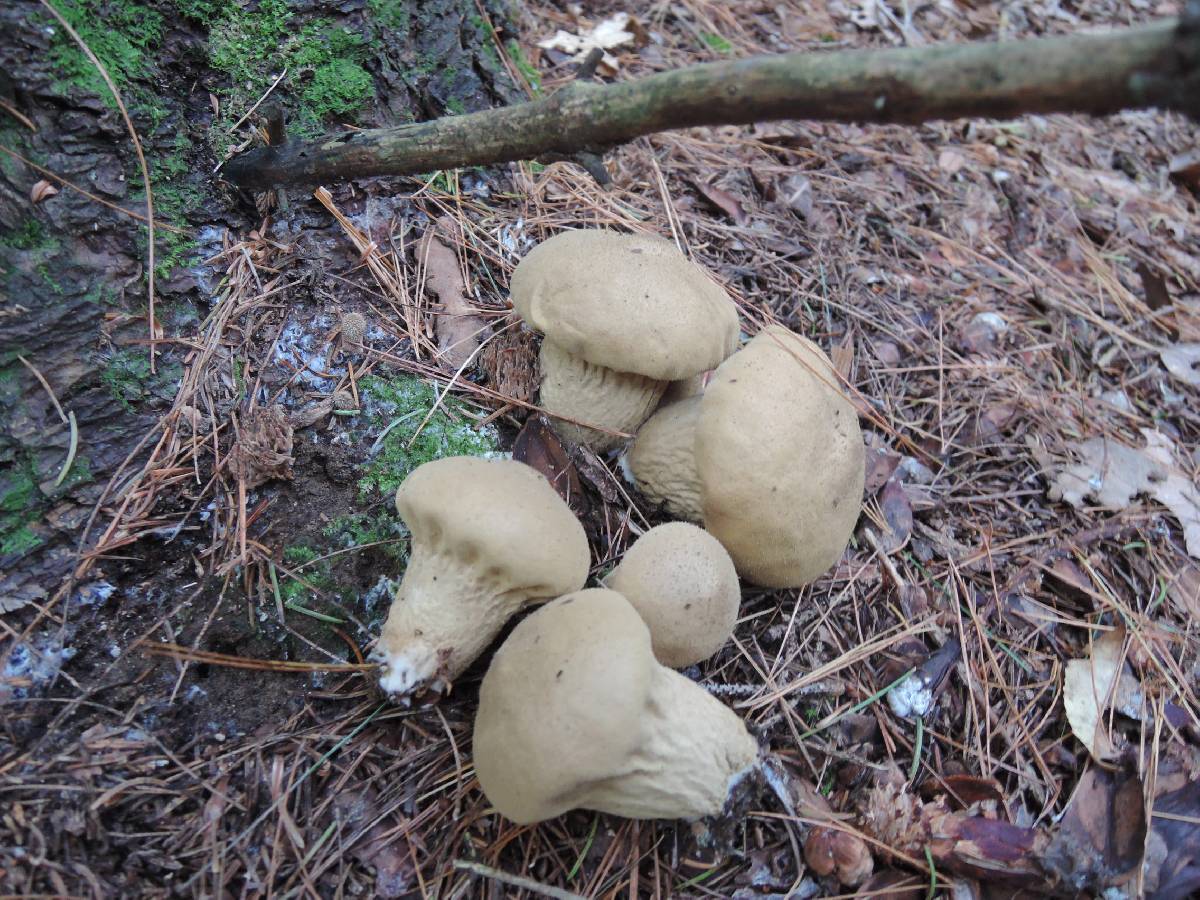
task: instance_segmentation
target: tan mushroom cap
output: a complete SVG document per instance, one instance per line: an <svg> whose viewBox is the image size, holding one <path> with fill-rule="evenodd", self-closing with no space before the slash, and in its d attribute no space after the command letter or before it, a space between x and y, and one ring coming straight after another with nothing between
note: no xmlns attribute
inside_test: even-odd
<svg viewBox="0 0 1200 900"><path fill-rule="evenodd" d="M665 667L682 668L713 656L728 640L736 623L741 596L737 573L728 553L715 537L695 525L674 521L651 528L632 545L619 565L605 581L607 586L625 596L649 628L654 655Z"/></svg>
<svg viewBox="0 0 1200 900"><path fill-rule="evenodd" d="M520 825L548 819L575 808L592 809L633 818L690 818L720 813L734 784L756 762L757 746L738 716L693 682L655 662L646 625L624 597L610 590L591 588L552 601L521 622L497 652L481 686L473 743L476 773L487 799L505 816Z"/></svg>
<svg viewBox="0 0 1200 900"><path fill-rule="evenodd" d="M437 680L446 685L486 648L510 616L528 602L554 597L581 587L586 581L591 555L583 527L547 480L537 471L521 462L470 457L449 457L421 465L408 476L397 491L396 506L412 535L411 558L389 614L375 655L385 667L380 683L388 693L405 694Z"/></svg>
<svg viewBox="0 0 1200 900"><path fill-rule="evenodd" d="M865 473L865 450L855 409L841 392L837 375L825 354L812 342L781 327L771 325L719 367L708 386L696 425L695 461L700 483L705 528L725 545L743 578L765 587L789 587L809 583L840 559L860 513Z"/></svg>
<svg viewBox="0 0 1200 900"><path fill-rule="evenodd" d="M737 309L724 290L714 283L672 243L654 236L591 229L561 232L533 248L513 271L510 287L512 302L519 315L564 351L595 365L666 381L687 378L717 366L735 349L738 332Z"/></svg>

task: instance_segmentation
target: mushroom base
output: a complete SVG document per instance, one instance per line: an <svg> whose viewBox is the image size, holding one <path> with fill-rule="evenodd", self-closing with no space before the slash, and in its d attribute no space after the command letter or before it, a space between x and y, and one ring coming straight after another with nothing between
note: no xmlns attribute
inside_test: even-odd
<svg viewBox="0 0 1200 900"><path fill-rule="evenodd" d="M603 431L555 418L551 420L555 430L566 441L587 446L600 453L620 445L626 438L608 432L634 433L654 410L669 382L591 364L582 358L571 354L550 340L544 340L538 357L541 373L540 403L549 414L596 425L608 431Z"/></svg>
<svg viewBox="0 0 1200 900"><path fill-rule="evenodd" d="M622 459L622 467L627 477L651 503L662 507L673 517L697 523L703 523L703 509L701 501L701 485L694 454L697 424L701 408L702 396L693 396L661 408L645 423L630 449Z"/></svg>
<svg viewBox="0 0 1200 900"><path fill-rule="evenodd" d="M721 814L735 786L755 767L758 757L757 743L734 712L684 676L664 667L656 667L643 720L641 745L613 776L586 784L570 805L637 819L690 819Z"/></svg>
<svg viewBox="0 0 1200 900"><path fill-rule="evenodd" d="M445 690L489 645L509 618L527 601L529 593L469 571L456 556L418 547L413 553L403 579L390 608L379 641L370 658L381 665L380 687L395 700L425 689Z"/></svg>

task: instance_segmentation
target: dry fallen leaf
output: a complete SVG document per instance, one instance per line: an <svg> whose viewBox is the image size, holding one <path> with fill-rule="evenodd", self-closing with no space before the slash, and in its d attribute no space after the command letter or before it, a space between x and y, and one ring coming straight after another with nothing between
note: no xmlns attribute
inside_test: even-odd
<svg viewBox="0 0 1200 900"><path fill-rule="evenodd" d="M793 174L780 181L776 189L776 197L805 220L810 220L813 212L813 194L811 181L805 176L800 174Z"/></svg>
<svg viewBox="0 0 1200 900"><path fill-rule="evenodd" d="M58 189L47 180L43 179L35 183L32 188L30 194L31 202L37 204L59 193Z"/></svg>
<svg viewBox="0 0 1200 900"><path fill-rule="evenodd" d="M714 207L724 213L738 225L742 225L747 222L748 216L740 200L729 192L719 187L694 180L693 185L706 201Z"/></svg>
<svg viewBox="0 0 1200 900"><path fill-rule="evenodd" d="M1179 344L1160 350L1160 356L1163 363L1172 376L1190 385L1200 386L1200 343Z"/></svg>
<svg viewBox="0 0 1200 900"><path fill-rule="evenodd" d="M1090 658L1070 660L1067 664L1064 681L1064 703L1068 720L1074 733L1095 759L1102 760L1112 758L1114 750L1108 731L1104 714L1111 702L1114 687L1121 674L1124 661L1125 632L1123 627L1109 632L1094 641Z"/></svg>
<svg viewBox="0 0 1200 900"><path fill-rule="evenodd" d="M542 474L569 505L576 505L583 499L577 472L558 437L541 414L530 417L516 437L513 448L513 459L527 464Z"/></svg>
<svg viewBox="0 0 1200 900"><path fill-rule="evenodd" d="M1169 167L1171 177L1194 188L1200 188L1200 149L1195 149L1175 156L1170 160Z"/></svg>
<svg viewBox="0 0 1200 900"><path fill-rule="evenodd" d="M1193 565L1186 565L1176 576L1168 587L1168 595L1176 606L1179 612L1193 620L1200 620L1200 567Z"/></svg>
<svg viewBox="0 0 1200 900"><path fill-rule="evenodd" d="M572 55L573 61L582 62L595 47L606 51L615 47L634 42L638 29L637 25L626 12L618 12L605 19L589 30L584 30L575 35L559 29L552 37L538 42L537 46L543 49L556 49ZM619 67L618 59L605 51L599 66L609 74L615 74Z"/></svg>
<svg viewBox="0 0 1200 900"><path fill-rule="evenodd" d="M967 160L964 154L959 151L952 149L946 149L939 155L938 164L942 171L949 175L953 175L962 169L967 165Z"/></svg>
<svg viewBox="0 0 1200 900"><path fill-rule="evenodd" d="M880 494L879 501L887 527L880 534L880 550L885 554L890 554L902 548L909 540L913 525L913 516L911 503L899 478L894 475L888 481Z"/></svg>
<svg viewBox="0 0 1200 900"><path fill-rule="evenodd" d="M1137 775L1111 774L1093 766L1082 777L1042 859L1042 863L1052 872L1077 889L1101 889L1123 881L1122 877L1140 862L1146 834L1146 823L1142 784Z"/></svg>
<svg viewBox="0 0 1200 900"><path fill-rule="evenodd" d="M446 242L444 236L456 233L457 225L451 217L443 216L434 226L427 229L417 246L417 260L426 268L426 286L440 299L440 308L436 310L435 325L439 348L438 361L444 369L455 373L466 364L479 345L484 324L476 309L467 299L457 255Z"/></svg>
<svg viewBox="0 0 1200 900"><path fill-rule="evenodd" d="M1049 491L1050 499L1062 499L1076 507L1082 506L1085 497L1092 497L1099 506L1120 509L1129 506L1135 496L1145 493L1166 506L1183 526L1187 551L1193 558L1200 558L1200 493L1187 475L1175 465L1172 443L1159 432L1143 428L1142 433L1147 442L1146 448L1138 450L1107 438L1094 438L1071 447L1082 461L1064 466L1054 479Z"/></svg>

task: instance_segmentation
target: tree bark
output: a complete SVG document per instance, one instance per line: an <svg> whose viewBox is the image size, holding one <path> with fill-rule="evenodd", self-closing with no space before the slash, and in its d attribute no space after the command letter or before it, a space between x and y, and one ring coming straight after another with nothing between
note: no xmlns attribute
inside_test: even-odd
<svg viewBox="0 0 1200 900"><path fill-rule="evenodd" d="M1101 115L1131 108L1161 107L1181 110L1200 119L1200 0L1192 0L1183 19L1109 33L995 43L975 43L925 48L825 53L793 53L694 66L606 87L578 80L543 100L416 124L347 134L319 141L255 149L227 162L223 176L244 188L260 188L289 183L312 183L377 175L404 175L469 165L596 152L653 132L689 127L786 119L804 119L872 123L910 123L966 116L1009 117L1025 113L1080 112Z"/></svg>

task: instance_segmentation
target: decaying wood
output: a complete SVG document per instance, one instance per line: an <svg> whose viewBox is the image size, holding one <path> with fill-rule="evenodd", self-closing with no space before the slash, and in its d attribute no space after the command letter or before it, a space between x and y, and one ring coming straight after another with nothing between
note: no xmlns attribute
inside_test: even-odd
<svg viewBox="0 0 1200 900"><path fill-rule="evenodd" d="M375 175L404 175L462 166L598 152L646 134L679 128L785 119L909 123L966 116L1010 117L1027 113L1078 112L1100 115L1131 108L1163 107L1181 110L1200 119L1200 0L1191 0L1183 18L1109 33L1017 41L866 51L779 54L685 68L606 87L578 79L544 100L399 127L361 131L315 142L294 142L252 150L226 163L224 177L245 188L350 179Z"/></svg>

